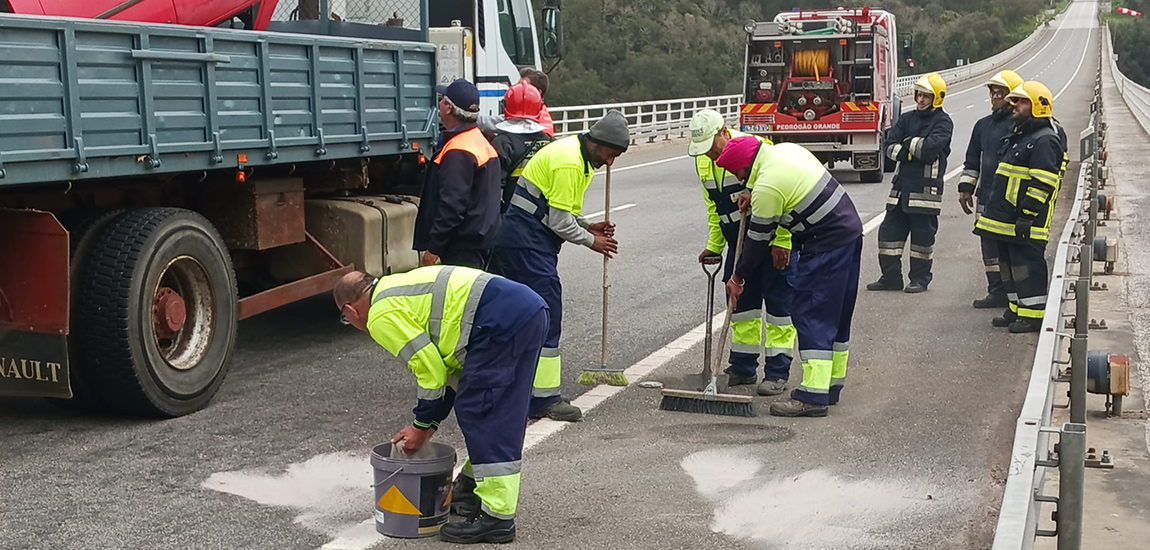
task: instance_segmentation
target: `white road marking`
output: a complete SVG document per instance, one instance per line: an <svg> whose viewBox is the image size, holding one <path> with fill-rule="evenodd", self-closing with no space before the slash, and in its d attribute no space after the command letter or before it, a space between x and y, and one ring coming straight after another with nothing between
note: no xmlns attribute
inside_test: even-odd
<svg viewBox="0 0 1150 550"><path fill-rule="evenodd" d="M611 209L612 213L635 207L638 204L632 203L627 203ZM599 211L594 213L586 215L585 218L589 219L599 217L604 215L605 211Z"/></svg>
<svg viewBox="0 0 1150 550"><path fill-rule="evenodd" d="M635 165L618 168L612 168L612 173L617 173L661 164L684 159L691 158L688 154L669 158ZM605 170L600 170L595 172L595 175L601 175L605 173Z"/></svg>

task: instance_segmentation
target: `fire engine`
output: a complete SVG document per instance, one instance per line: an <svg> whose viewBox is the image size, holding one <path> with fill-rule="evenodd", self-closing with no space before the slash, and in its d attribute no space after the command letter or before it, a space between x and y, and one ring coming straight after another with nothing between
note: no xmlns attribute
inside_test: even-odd
<svg viewBox="0 0 1150 550"><path fill-rule="evenodd" d="M896 32L894 15L886 11L864 7L856 9L804 10L780 13L770 23L750 21L746 24L745 83L739 121L742 132L765 136L775 142L798 142L831 167L837 161L847 161L863 182L882 182L885 164L881 152L882 140L900 111L896 90L897 60L894 50Z"/></svg>

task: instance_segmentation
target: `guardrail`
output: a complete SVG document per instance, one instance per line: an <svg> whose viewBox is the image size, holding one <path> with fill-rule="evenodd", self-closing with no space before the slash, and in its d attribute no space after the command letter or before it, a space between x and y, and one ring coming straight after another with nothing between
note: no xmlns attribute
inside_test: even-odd
<svg viewBox="0 0 1150 550"><path fill-rule="evenodd" d="M632 140L636 141L640 138L647 138L652 141L659 135L669 136L677 132L685 134L689 126L690 120L697 111L708 108L716 110L730 122L737 121L742 98L740 94L708 97L581 106L549 108L554 121L557 137L585 132L610 110L618 110L624 114L631 128Z"/></svg>
<svg viewBox="0 0 1150 550"><path fill-rule="evenodd" d="M1117 55L1113 53L1113 45L1108 26L1105 27L1103 44L1105 49L1105 55L1109 61L1113 79L1126 104L1130 109L1140 124L1146 131L1150 133L1150 90L1134 82L1121 73L1117 65Z"/></svg>
<svg viewBox="0 0 1150 550"><path fill-rule="evenodd" d="M557 137L585 132L608 111L614 109L621 111L626 117L631 128L633 143L645 138L650 143L661 135L669 139L675 134L685 138L691 117L699 110L709 108L717 110L732 124L737 123L742 96L736 94L706 97L549 108L554 122ZM1012 47L989 58L967 65L939 71L949 85L989 72L1012 60L1023 51L1035 43L1048 29L1041 25L1028 37ZM914 82L922 75L911 75L897 78L896 93L901 97L910 96Z"/></svg>
<svg viewBox="0 0 1150 550"><path fill-rule="evenodd" d="M1038 41L1040 37L1051 29L1043 25L1038 28L1025 39L1004 51L993 56L973 63L938 71L945 81L950 84L990 72L1001 67ZM900 97L910 94L916 80L922 76L921 74L897 77L896 82L896 92Z"/></svg>
<svg viewBox="0 0 1150 550"><path fill-rule="evenodd" d="M1102 46L1100 50L1091 123L1080 137L1081 162L1074 200L1057 248L1043 321L1024 404L1016 424L1012 453L992 550L1031 550L1037 536L1056 537L1058 550L1081 549L1086 449L1086 408L1089 314L1089 297L1092 284L1095 242L1098 220L1098 191L1103 173L1100 159L1105 156L1102 91ZM1059 428L1052 425L1056 387L1061 383L1069 383L1069 422ZM1039 530L1040 513L1043 502L1056 505L1056 529ZM1057 497L1043 494L1047 470L1058 468L1059 492ZM1063 360L1060 346L1064 338L1070 338L1070 360ZM1063 333L1065 317L1074 314L1073 334ZM1058 446L1051 450L1051 434L1058 434ZM1070 298L1076 303L1074 312L1066 312ZM1079 273L1073 276L1069 270L1077 261ZM1073 284L1073 298L1067 297L1067 290ZM1084 204L1087 208L1087 218L1082 220ZM1060 368L1069 364L1068 372Z"/></svg>

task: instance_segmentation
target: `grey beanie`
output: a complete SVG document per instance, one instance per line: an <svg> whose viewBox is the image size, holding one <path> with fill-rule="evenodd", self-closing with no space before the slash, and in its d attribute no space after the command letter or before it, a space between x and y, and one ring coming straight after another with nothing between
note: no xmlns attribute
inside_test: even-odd
<svg viewBox="0 0 1150 550"><path fill-rule="evenodd" d="M625 152L629 146L630 138L628 123L624 115L619 110L611 110L602 118L593 125L589 132L589 138L598 144L614 148Z"/></svg>

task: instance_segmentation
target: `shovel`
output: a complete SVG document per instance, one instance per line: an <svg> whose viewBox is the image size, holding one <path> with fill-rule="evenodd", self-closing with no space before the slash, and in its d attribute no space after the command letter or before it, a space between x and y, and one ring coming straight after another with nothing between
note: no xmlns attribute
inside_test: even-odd
<svg viewBox="0 0 1150 550"><path fill-rule="evenodd" d="M708 278L707 306L705 326L706 328L704 344L704 363L701 373L688 375L685 378L685 387L698 391L704 391L712 380L713 353L712 349L714 306L714 290L716 278L721 268L721 258L717 257L707 259L701 265ZM716 390L721 393L727 389L728 375L725 373L715 375ZM715 269L709 269L708 265L713 265ZM717 352L722 353L722 348Z"/></svg>

